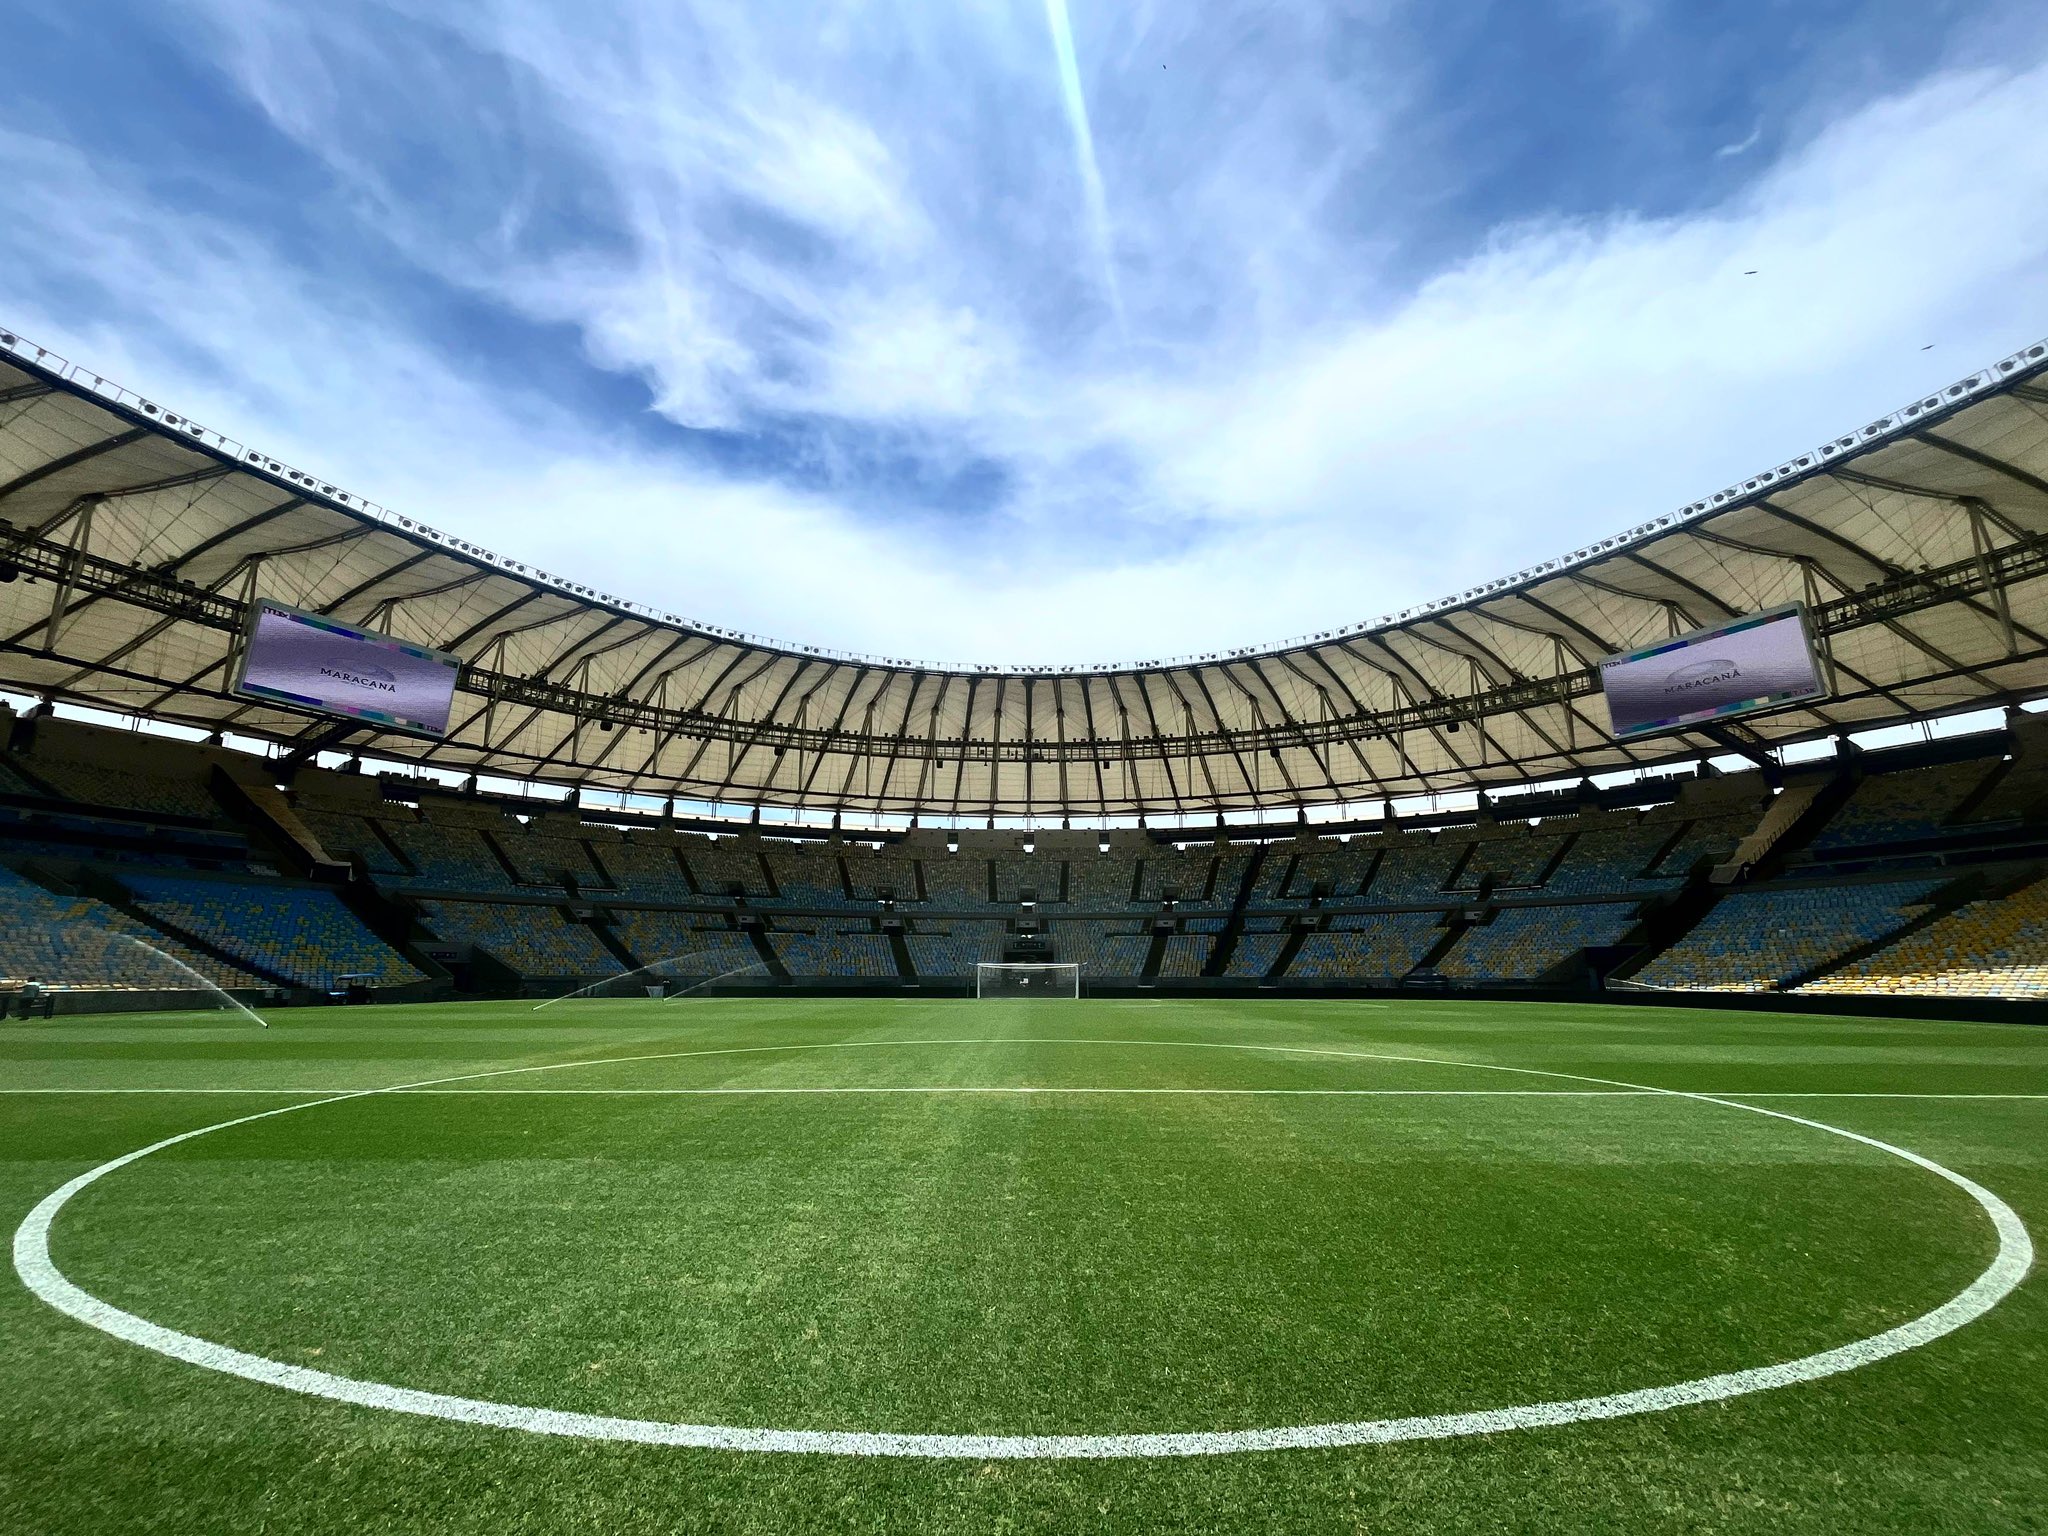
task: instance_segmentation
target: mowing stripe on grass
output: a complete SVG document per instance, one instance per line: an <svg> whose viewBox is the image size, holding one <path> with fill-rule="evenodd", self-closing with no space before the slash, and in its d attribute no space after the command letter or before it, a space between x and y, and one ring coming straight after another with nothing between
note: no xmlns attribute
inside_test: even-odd
<svg viewBox="0 0 2048 1536"><path fill-rule="evenodd" d="M1623 1087L1592 1089L1357 1089L1013 1085L1009 1086L924 1085L868 1086L739 1086L639 1088L404 1088L394 1089L128 1086L0 1088L0 1095L231 1095L331 1097L369 1093L401 1093L413 1096L586 1096L591 1097L949 1094L1037 1094L1386 1097L1482 1097L1616 1098L1672 1095L1753 1099L1855 1099L2048 1101L2048 1093L1946 1093L1874 1091L1750 1091L1738 1089L1677 1090L1651 1087Z"/></svg>
<svg viewBox="0 0 2048 1536"><path fill-rule="evenodd" d="M1246 1430L1030 1436L793 1430L628 1419L474 1399L349 1378L265 1358L182 1333L114 1307L78 1287L57 1269L48 1249L51 1225L67 1203L92 1183L149 1155L216 1132L312 1108L489 1078L610 1063L589 1060L502 1069L351 1092L257 1112L160 1140L81 1173L43 1198L14 1233L13 1262L25 1286L53 1308L123 1340L200 1367L330 1400L435 1418L562 1437L742 1451L959 1459L1078 1459L1192 1456L1303 1448L1328 1448L1459 1437L1622 1417L1726 1399L1831 1376L1928 1344L1984 1315L2017 1287L2033 1263L2033 1242L2016 1213L1992 1191L1920 1154L1842 1127L1732 1099L1549 1070L1368 1052L1207 1042L1045 1041L1238 1049L1466 1067L1573 1081L1740 1110L1829 1134L1887 1153L1935 1175L1967 1194L1989 1218L1999 1243L1993 1261L1970 1285L1942 1305L1885 1332L1792 1360L1666 1385L1590 1397L1427 1416ZM613 1060L651 1060L768 1050L835 1049L926 1043L1015 1045L1014 1039L934 1042L869 1041L679 1052Z"/></svg>
<svg viewBox="0 0 2048 1536"><path fill-rule="evenodd" d="M858 1086L730 1086L642 1088L426 1088L359 1090L343 1088L314 1089L129 1087L0 1089L0 1094L254 1094L268 1096L346 1096L366 1092L387 1092L415 1097L460 1096L546 1097L551 1096L627 1097L639 1096L938 1095L1026 1094L1373 1097L1378 1096L1469 1097L1655 1097L1659 1089L1354 1089L1008 1085L986 1086L952 1085Z"/></svg>

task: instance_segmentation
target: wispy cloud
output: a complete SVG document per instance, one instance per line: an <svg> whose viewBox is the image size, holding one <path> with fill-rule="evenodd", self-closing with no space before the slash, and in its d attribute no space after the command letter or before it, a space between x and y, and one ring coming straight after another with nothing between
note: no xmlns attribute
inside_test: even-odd
<svg viewBox="0 0 2048 1536"><path fill-rule="evenodd" d="M1747 153L1761 141L1763 130L1762 123L1761 119L1747 136L1740 140L1724 144L1715 150L1716 158L1724 159L1733 158Z"/></svg>
<svg viewBox="0 0 2048 1536"><path fill-rule="evenodd" d="M1118 276L1109 213L1074 42L1066 0L1045 0L1045 9L1057 63L1060 90L1074 144L1077 168L1085 199L1086 212L1106 300L1114 312L1120 332L1127 324Z"/></svg>
<svg viewBox="0 0 2048 1536"><path fill-rule="evenodd" d="M576 7L538 0L348 7L208 0L180 35L231 106L268 124L284 174L96 145L1 110L0 253L9 322L273 451L494 548L673 610L805 641L966 660L1100 660L1271 639L1435 596L1694 498L2048 328L2048 68L2021 48L1999 67L1950 68L1845 102L1727 166L1727 183L1666 211L1448 208L1479 170L1430 150L1446 108L1413 98L1418 43L1396 23L1251 0L1083 13L1086 78L1049 0L925 7ZM1102 296L1105 271L1120 277L1128 340ZM1676 156L1695 170L1729 126Z"/></svg>

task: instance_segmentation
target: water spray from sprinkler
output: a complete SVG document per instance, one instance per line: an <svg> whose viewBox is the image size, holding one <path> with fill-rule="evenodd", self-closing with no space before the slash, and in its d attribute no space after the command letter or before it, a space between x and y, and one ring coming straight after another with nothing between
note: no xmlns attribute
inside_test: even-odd
<svg viewBox="0 0 2048 1536"><path fill-rule="evenodd" d="M732 969L703 981L663 999L664 1006L684 997L691 995L730 977L753 971L765 969L765 962L756 960L748 965Z"/></svg>
<svg viewBox="0 0 2048 1536"><path fill-rule="evenodd" d="M214 994L230 1009L239 1012L263 1028L270 1028L269 1021L233 997L228 992L184 962L145 941L128 934L114 933L112 937L120 941L137 946L169 964L199 984L201 988Z"/></svg>

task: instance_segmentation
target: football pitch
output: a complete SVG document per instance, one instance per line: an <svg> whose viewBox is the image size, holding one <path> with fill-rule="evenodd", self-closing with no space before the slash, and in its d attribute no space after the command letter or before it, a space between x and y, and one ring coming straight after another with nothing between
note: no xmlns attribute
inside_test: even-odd
<svg viewBox="0 0 2048 1536"><path fill-rule="evenodd" d="M1485 1002L678 1000L281 1011L268 1031L219 1012L0 1024L0 1189L15 1271L0 1297L0 1528L20 1532L1331 1531L1986 1532L2048 1529L2048 1290L2028 1233L2048 1234L2048 1032L2019 1026Z"/></svg>

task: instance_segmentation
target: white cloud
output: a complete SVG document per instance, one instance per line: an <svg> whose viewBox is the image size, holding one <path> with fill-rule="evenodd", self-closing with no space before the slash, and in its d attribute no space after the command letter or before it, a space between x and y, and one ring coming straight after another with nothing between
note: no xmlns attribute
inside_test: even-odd
<svg viewBox="0 0 2048 1536"><path fill-rule="evenodd" d="M1737 157L1746 153L1755 147L1761 140L1763 129L1761 119L1743 139L1725 144L1716 149L1715 156L1722 159Z"/></svg>
<svg viewBox="0 0 2048 1536"><path fill-rule="evenodd" d="M1563 527L1596 533L1660 512L1886 409L1931 384L1917 350L1922 332L1948 341L1947 371L1974 365L2048 328L2048 154L2017 149L2048 100L2048 69L2012 79L1957 77L1839 124L1722 210L1684 220L1524 228L1428 284L1392 315L1306 344L1248 387L1197 429L1182 471L1225 501L1290 519L1336 516L1347 492L1428 516L1431 533L1450 522L1514 558L1539 558ZM1996 175L1958 176L1957 167L1996 163ZM1959 228L1988 238L1956 241Z"/></svg>
<svg viewBox="0 0 2048 1536"><path fill-rule="evenodd" d="M1076 40L1093 85L1131 344L1090 299L1094 261L1039 5L907 8L886 21L831 5L799 24L752 9L700 17L657 6L564 14L532 0L427 12L428 39L393 61L376 17L218 0L212 47L281 129L322 159L377 238L423 269L523 318L571 325L600 366L646 378L656 410L680 423L748 431L764 420L812 422L817 465L900 451L944 469L993 464L1008 492L970 515L876 511L873 491L721 472L482 371L430 342L399 305L297 270L273 239L37 137L0 135L0 255L27 279L10 324L272 451L494 549L667 608L793 640L948 659L1046 661L1142 657L1278 638L1441 595L1691 500L2048 330L2048 67L1952 74L1852 111L1782 151L1724 204L1685 216L1520 223L1406 289L1389 287L1347 188L1386 170L1385 112L1326 72L1308 12L1297 36L1187 87L1210 116L1150 101L1137 72L1216 43L1176 10L1134 11L1122 29ZM422 195L422 140L462 184ZM587 227L549 209L566 181L587 201ZM477 69L510 82L479 96Z"/></svg>

